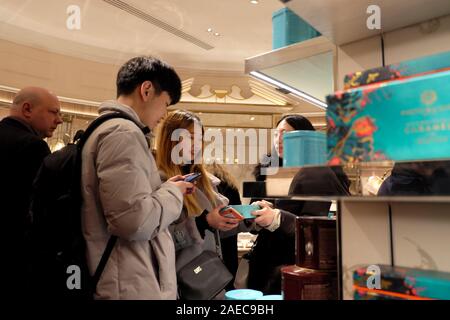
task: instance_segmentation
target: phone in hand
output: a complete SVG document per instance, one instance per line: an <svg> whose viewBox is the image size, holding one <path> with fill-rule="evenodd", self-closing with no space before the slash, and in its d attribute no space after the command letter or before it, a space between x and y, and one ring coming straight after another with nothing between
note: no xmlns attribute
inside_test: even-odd
<svg viewBox="0 0 450 320"><path fill-rule="evenodd" d="M202 176L202 173L195 173L188 175L184 180L185 182L189 182L192 183L196 180Z"/></svg>
<svg viewBox="0 0 450 320"><path fill-rule="evenodd" d="M252 214L253 211L256 211L261 209L262 208L256 205L230 205L225 207L219 212L219 213L224 216L241 220L246 219L253 219L257 217L253 215Z"/></svg>
<svg viewBox="0 0 450 320"><path fill-rule="evenodd" d="M244 219L244 217L235 209L229 206L226 206L219 211L219 214L225 217L230 218L236 219L240 221Z"/></svg>

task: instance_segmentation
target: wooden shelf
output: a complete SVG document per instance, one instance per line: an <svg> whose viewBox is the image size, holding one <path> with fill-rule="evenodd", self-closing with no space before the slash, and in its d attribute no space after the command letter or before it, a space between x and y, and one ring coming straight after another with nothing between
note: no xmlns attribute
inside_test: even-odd
<svg viewBox="0 0 450 320"><path fill-rule="evenodd" d="M371 37L379 34L384 33L419 23L450 14L450 1L445 0L359 0L291 0L285 4L293 11L334 43L340 45ZM369 30L366 23L370 15L366 12L369 5L378 5L381 10L381 30Z"/></svg>

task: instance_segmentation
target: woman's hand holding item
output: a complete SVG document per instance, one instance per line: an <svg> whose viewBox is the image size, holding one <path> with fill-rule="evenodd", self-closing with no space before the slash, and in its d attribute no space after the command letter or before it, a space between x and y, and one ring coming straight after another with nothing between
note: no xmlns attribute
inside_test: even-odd
<svg viewBox="0 0 450 320"><path fill-rule="evenodd" d="M219 211L226 206L222 205L219 205L212 210L206 215L206 219L209 225L215 229L223 231L228 231L237 227L239 223L239 220L222 216L219 212Z"/></svg>
<svg viewBox="0 0 450 320"><path fill-rule="evenodd" d="M186 182L184 181L185 177L185 176L178 175L173 177L172 177L166 181L173 184L177 186L183 194L183 195L192 194L195 190L195 185L192 183Z"/></svg>

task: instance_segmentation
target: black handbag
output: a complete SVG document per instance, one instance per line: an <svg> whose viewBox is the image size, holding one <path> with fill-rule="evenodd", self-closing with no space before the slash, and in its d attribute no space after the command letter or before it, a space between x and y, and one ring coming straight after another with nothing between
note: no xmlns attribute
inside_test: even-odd
<svg viewBox="0 0 450 320"><path fill-rule="evenodd" d="M178 288L180 299L185 300L211 300L221 292L228 284L233 279L232 275L219 257L217 253L210 251L204 251L180 269L177 273Z"/></svg>

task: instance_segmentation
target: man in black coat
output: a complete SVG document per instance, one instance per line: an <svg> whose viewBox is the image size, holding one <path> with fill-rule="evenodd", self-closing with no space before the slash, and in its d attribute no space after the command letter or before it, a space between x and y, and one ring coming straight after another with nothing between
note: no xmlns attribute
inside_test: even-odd
<svg viewBox="0 0 450 320"><path fill-rule="evenodd" d="M13 101L9 116L0 121L0 212L3 224L1 250L3 266L8 274L4 274L3 287L6 281L11 292L23 292L23 282L27 256L25 244L25 239L27 228L27 219L33 180L43 160L51 151L43 138L52 137L53 132L62 121L60 111L60 104L58 98L45 89L36 87L27 87L18 92Z"/></svg>

